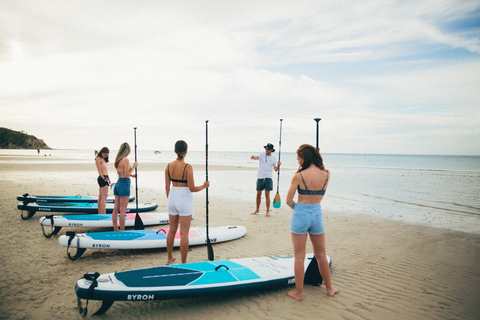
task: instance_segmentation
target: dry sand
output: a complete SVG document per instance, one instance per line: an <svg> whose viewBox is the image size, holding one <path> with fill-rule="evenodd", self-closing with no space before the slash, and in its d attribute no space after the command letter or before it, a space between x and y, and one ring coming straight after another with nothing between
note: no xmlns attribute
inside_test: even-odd
<svg viewBox="0 0 480 320"><path fill-rule="evenodd" d="M304 301L298 302L285 295L288 288L231 297L141 302L116 302L106 314L96 318L107 319L356 319L480 319L480 235L437 229L393 221L365 215L353 215L326 211L324 217L326 226L327 252L332 258L332 283L342 291L333 298L327 297L325 287L305 287ZM103 273L162 265L166 262L166 250L87 250L81 258L72 262L66 256L65 248L59 245L55 236L49 239L43 237L39 223L40 212L28 221L21 220L15 196L27 192L40 195L96 195L97 189L96 183L70 182L57 178L70 170L91 172L93 165L79 165L50 163L46 160L25 164L22 157L2 156L0 174L0 212L3 223L0 233L0 319L79 319L74 286L77 279L90 270ZM210 198L210 225L225 225L238 224L247 227L247 235L242 239L213 245L216 260L234 258L291 254L292 250L288 228L291 211L285 204L279 209L274 209L270 218L260 215L249 215L254 209L254 192L252 189L252 202L247 202ZM141 189L139 195L141 202L155 202L159 204L157 211L165 211L166 199L163 190ZM198 227L205 225L205 192L195 194L196 213L191 226ZM207 261L207 248L203 246L190 248L188 262ZM89 314L99 307L99 301L89 301ZM60 231L60 235L69 230L65 228Z"/></svg>

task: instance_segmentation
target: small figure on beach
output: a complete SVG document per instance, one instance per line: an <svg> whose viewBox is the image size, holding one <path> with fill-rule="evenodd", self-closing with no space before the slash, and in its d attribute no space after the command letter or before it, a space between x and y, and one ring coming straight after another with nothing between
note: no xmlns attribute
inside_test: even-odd
<svg viewBox="0 0 480 320"><path fill-rule="evenodd" d="M98 214L106 214L106 201L108 193L108 187L111 183L108 175L107 164L109 161L109 150L107 147L103 147L97 154L95 160L96 165L99 176L98 175L97 181L99 186L98 209Z"/></svg>
<svg viewBox="0 0 480 320"><path fill-rule="evenodd" d="M305 273L304 270L304 263L306 255L306 246L307 236L309 235L313 247L314 255L317 260L320 273L327 289L327 296L333 296L340 291L339 289L332 287L330 269L326 254L325 241L325 229L321 207L320 203L324 196L329 180L330 172L325 169L322 158L318 150L311 145L305 144L300 146L297 152L297 160L300 167L293 177L286 198L286 202L293 210L290 224L290 228L294 254L294 270L296 290L288 291L287 294L291 297L299 301L303 301L303 289ZM294 196L298 190L298 195L297 202L294 201Z"/></svg>
<svg viewBox="0 0 480 320"><path fill-rule="evenodd" d="M130 163L127 157L130 153L131 149L127 142L121 144L115 160L115 166L118 176L118 180L114 187L114 192L115 200L112 218L113 227L114 231L121 230L125 230L125 221L126 209L129 201L130 193L130 186L131 184L130 177L136 177L136 175L131 173L139 164L135 161L132 167L130 167ZM117 222L118 214L120 214L119 227Z"/></svg>
<svg viewBox="0 0 480 320"><path fill-rule="evenodd" d="M276 159L272 154L275 150L273 144L269 143L265 146L264 145L265 152L260 154L257 156L252 155L251 158L253 160L259 160L259 168L257 173L256 192L256 210L251 215L260 213L260 209L262 194L263 190L265 190L266 208L266 217L270 217L270 193L273 189L272 168L277 172L281 162L276 160Z"/></svg>
<svg viewBox="0 0 480 320"><path fill-rule="evenodd" d="M175 236L180 225L180 242L181 262L186 264L189 245L189 232L192 218L194 213L193 192L198 192L209 187L209 181L205 181L202 186L195 186L194 179L193 167L185 162L185 158L187 154L188 146L185 141L180 140L175 143L175 152L178 158L168 164L165 170L165 188L167 199L167 211L169 215L170 227L167 236L167 265L176 260L173 256L173 249Z"/></svg>

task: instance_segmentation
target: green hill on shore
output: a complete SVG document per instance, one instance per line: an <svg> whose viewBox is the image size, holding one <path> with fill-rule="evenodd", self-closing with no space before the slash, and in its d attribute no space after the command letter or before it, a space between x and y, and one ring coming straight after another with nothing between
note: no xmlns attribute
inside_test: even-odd
<svg viewBox="0 0 480 320"><path fill-rule="evenodd" d="M39 139L32 135L29 135L24 132L20 131L16 131L1 127L0 130L0 149L52 149L41 139Z"/></svg>

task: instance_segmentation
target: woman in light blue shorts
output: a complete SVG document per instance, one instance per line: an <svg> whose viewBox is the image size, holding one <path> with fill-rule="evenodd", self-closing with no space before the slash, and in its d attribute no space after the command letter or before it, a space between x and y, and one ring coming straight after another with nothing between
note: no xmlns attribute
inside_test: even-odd
<svg viewBox="0 0 480 320"><path fill-rule="evenodd" d="M323 220L322 212L320 203L313 204L295 203L291 219L290 228L290 232L297 234L305 234L307 233L315 235L319 235L325 233L325 228Z"/></svg>
<svg viewBox="0 0 480 320"><path fill-rule="evenodd" d="M131 180L130 182L130 177L136 177L132 172L138 164L136 161L131 168L127 157L130 153L130 148L129 144L125 142L120 147L115 160L115 166L119 178L114 187L114 193L115 199L114 208L112 214L113 231L121 230L125 230L125 221L126 209L129 201ZM118 214L120 214L119 222L120 226L118 228Z"/></svg>
<svg viewBox="0 0 480 320"><path fill-rule="evenodd" d="M287 294L291 297L299 301L303 300L303 287L305 275L304 268L306 253L306 244L308 235L312 243L315 257L318 263L320 273L327 289L327 295L332 296L340 291L332 286L329 264L327 259L325 245L325 229L320 202L323 198L329 181L330 172L324 169L323 160L318 150L312 146L306 144L299 147L297 151L297 159L300 166L298 171L292 179L291 184L287 195L286 202L293 210L290 226L294 255L294 269L296 290L288 291ZM295 192L298 192L297 202L294 201Z"/></svg>

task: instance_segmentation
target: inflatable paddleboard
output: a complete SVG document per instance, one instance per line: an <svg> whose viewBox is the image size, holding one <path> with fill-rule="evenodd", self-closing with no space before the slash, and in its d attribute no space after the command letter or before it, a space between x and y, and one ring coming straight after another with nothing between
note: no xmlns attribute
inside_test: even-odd
<svg viewBox="0 0 480 320"><path fill-rule="evenodd" d="M28 217L21 216L24 220L31 218L37 211L48 212L61 212L84 213L98 213L98 208L97 203L85 203L63 202L50 202L46 203L19 203L17 206L18 209L24 211L28 211ZM157 204L153 203L145 203L141 204L138 204L138 212L146 212L155 210L158 206ZM136 212L136 204L128 204L126 211L128 213L132 212ZM110 203L106 203L106 213L113 213L114 204Z"/></svg>
<svg viewBox="0 0 480 320"><path fill-rule="evenodd" d="M94 300L102 300L103 304L95 314L101 314L107 311L114 301L139 301L202 297L210 295L223 295L231 293L236 294L256 290L266 290L290 285L295 283L294 274L294 256L284 256L249 258L201 262L164 266L105 274L101 275L97 272L89 272L76 282L75 289L78 300L79 310L82 315L86 315L87 310L82 308L81 299ZM307 254L305 261L305 270L309 269L310 262L315 261L312 254ZM306 280L309 280L310 274L306 272ZM330 266L332 260L327 256ZM320 275L317 266L316 274Z"/></svg>
<svg viewBox="0 0 480 320"><path fill-rule="evenodd" d="M50 202L66 202L97 203L98 201L98 197L84 196L76 195L78 196L43 196L29 195L27 192L26 194L17 196L17 200L27 203L35 202L39 203ZM107 197L106 203L115 203L115 197ZM135 196L130 196L129 202L135 201Z"/></svg>
<svg viewBox="0 0 480 320"><path fill-rule="evenodd" d="M77 228L82 227L113 227L111 214L85 214L81 215L48 215L40 218L39 220L43 231L45 226L51 226L52 232L47 235L44 230L44 235L48 238L60 231L62 227L73 227ZM146 213L138 213L144 225L154 225L169 224L169 215L165 212L160 213L158 212L150 212ZM125 222L125 227L134 227L136 213L126 213Z"/></svg>
<svg viewBox="0 0 480 320"><path fill-rule="evenodd" d="M58 241L62 245L67 247L87 249L87 248L106 249L139 249L166 248L166 240L169 229L147 229L145 230L133 230L74 234L64 235L60 236ZM216 227L209 227L209 234L210 242L213 243L229 241L243 237L246 233L246 228L242 226L220 226ZM206 227L200 228L190 228L189 237L189 246L202 245L207 244L206 231ZM180 247L180 234L178 230L174 242L174 247ZM85 250L77 250L77 254L73 257L69 256L72 261L78 258Z"/></svg>

